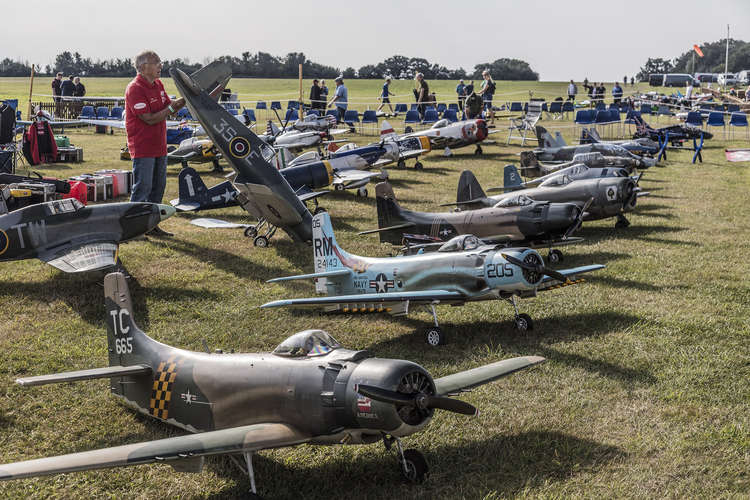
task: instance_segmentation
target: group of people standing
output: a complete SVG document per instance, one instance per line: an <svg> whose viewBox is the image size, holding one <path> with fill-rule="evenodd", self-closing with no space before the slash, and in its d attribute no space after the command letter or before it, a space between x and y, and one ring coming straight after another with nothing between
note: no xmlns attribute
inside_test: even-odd
<svg viewBox="0 0 750 500"><path fill-rule="evenodd" d="M337 118L339 122L343 122L344 116L348 107L348 90L343 81L343 76L339 76L335 79L336 87L332 98L328 101L329 90L324 80L314 79L309 98L311 103L311 109L320 110L322 114L327 107L335 106L337 113Z"/></svg>
<svg viewBox="0 0 750 500"><path fill-rule="evenodd" d="M84 97L86 93L86 87L81 83L80 78L81 77L70 75L68 79L63 79L63 72L58 72L51 83L53 99L55 106L55 112L58 116L62 113L63 101L72 101L71 98L80 97Z"/></svg>
<svg viewBox="0 0 750 500"><path fill-rule="evenodd" d="M463 79L460 80L455 90L458 97L458 104L460 112L467 111L467 118L475 118L478 113L470 112L466 106L467 100L474 94L480 96L482 104L481 110L488 112L491 122L494 122L494 111L492 103L497 87L488 70L484 70L482 73L483 80L479 90L475 93L474 81L472 79L469 84L465 84Z"/></svg>
<svg viewBox="0 0 750 500"><path fill-rule="evenodd" d="M583 81L583 86L587 91L588 96L593 105L604 101L606 90L604 83L594 83L590 85L587 78ZM619 104L622 100L624 91L618 82L615 82L611 91L614 103ZM575 102L578 91L577 87L573 80L571 79L567 89L568 96L567 100ZM627 81L626 79L624 85Z"/></svg>

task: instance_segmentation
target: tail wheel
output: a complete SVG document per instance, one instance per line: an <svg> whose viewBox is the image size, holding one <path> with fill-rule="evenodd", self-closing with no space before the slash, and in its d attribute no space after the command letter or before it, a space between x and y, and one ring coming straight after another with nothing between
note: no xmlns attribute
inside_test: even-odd
<svg viewBox="0 0 750 500"><path fill-rule="evenodd" d="M414 166L414 167L416 170L420 170L423 169L423 164L421 162L417 161Z"/></svg>
<svg viewBox="0 0 750 500"><path fill-rule="evenodd" d="M533 322L530 316L526 314L519 314L514 321L514 328L520 331L524 331L533 330Z"/></svg>
<svg viewBox="0 0 750 500"><path fill-rule="evenodd" d="M552 249L549 253L548 258L549 262L553 264L555 264L559 263L563 261L563 254L560 250L556 249Z"/></svg>
<svg viewBox="0 0 750 500"><path fill-rule="evenodd" d="M418 450L412 449L408 449L403 451L403 463L402 472L406 480L412 483L422 483L425 479L429 471L427 463L423 455Z"/></svg>
<svg viewBox="0 0 750 500"><path fill-rule="evenodd" d="M257 235L257 230L256 226L252 225L251 225L244 229L244 236L249 238L253 238L254 239Z"/></svg>
<svg viewBox="0 0 750 500"><path fill-rule="evenodd" d="M446 342L446 337L444 333L439 327L431 327L426 331L425 338L426 343L432 346L444 345Z"/></svg>

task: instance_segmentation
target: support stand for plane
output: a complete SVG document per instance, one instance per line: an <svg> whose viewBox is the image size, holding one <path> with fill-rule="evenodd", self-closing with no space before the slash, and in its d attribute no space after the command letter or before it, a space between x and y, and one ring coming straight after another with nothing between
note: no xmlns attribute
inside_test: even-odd
<svg viewBox="0 0 750 500"><path fill-rule="evenodd" d="M628 219L622 214L618 214L617 216L617 220L615 224L615 228L618 229L622 229L626 228L630 226L630 223Z"/></svg>
<svg viewBox="0 0 750 500"><path fill-rule="evenodd" d="M422 453L415 449L403 449L400 438L395 437L383 434L383 442L386 450L390 451L394 442L396 445L397 453L401 471L407 481L414 483L419 483L423 482L429 470L427 463Z"/></svg>
<svg viewBox="0 0 750 500"><path fill-rule="evenodd" d="M432 346L443 345L447 342L445 334L439 326L437 317L436 308L435 304L430 304L431 311L433 316L434 326L427 329L425 336L425 339L428 344Z"/></svg>
<svg viewBox="0 0 750 500"><path fill-rule="evenodd" d="M254 246L264 248L269 246L270 240L274 235L277 229L277 227L267 223L266 219L260 219L258 224L248 226L244 231L244 235L249 238L253 238L253 242ZM264 226L268 226L265 235L258 235L259 230Z"/></svg>
<svg viewBox="0 0 750 500"><path fill-rule="evenodd" d="M512 295L508 300L511 304L513 306L515 315L514 320L514 327L518 330L522 331L533 330L533 322L530 316L526 314L519 314L516 302L516 296Z"/></svg>

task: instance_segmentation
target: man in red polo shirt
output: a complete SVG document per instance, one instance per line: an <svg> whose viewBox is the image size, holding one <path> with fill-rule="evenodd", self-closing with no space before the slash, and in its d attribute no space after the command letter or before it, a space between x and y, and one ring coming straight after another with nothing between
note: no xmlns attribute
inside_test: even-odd
<svg viewBox="0 0 750 500"><path fill-rule="evenodd" d="M159 78L162 66L159 56L154 51L145 51L136 56L135 65L138 76L127 85L125 94L127 139L129 152L133 160L133 170L134 182L131 198L132 202L144 202L161 203L166 185L167 159L166 130L166 119L185 105L184 97L172 102L166 93L163 85ZM161 236L172 236L157 226L150 234Z"/></svg>

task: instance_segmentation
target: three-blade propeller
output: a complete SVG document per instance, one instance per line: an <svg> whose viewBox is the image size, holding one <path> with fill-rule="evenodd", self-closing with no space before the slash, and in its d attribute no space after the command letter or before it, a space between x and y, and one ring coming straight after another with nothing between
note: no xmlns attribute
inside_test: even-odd
<svg viewBox="0 0 750 500"><path fill-rule="evenodd" d="M422 393L406 394L373 386L365 385L358 385L357 390L358 393L373 400L399 405L406 405L413 406L422 410L436 409L440 409L466 415L478 415L479 411L472 405L463 401L443 396L435 396Z"/></svg>
<svg viewBox="0 0 750 500"><path fill-rule="evenodd" d="M554 270L544 266L543 262L529 263L523 261L511 255L505 254L501 254L503 258L507 260L510 263L527 270L530 271L549 276L564 283L569 281L566 276Z"/></svg>

